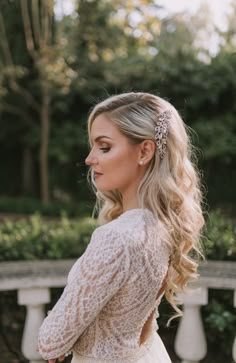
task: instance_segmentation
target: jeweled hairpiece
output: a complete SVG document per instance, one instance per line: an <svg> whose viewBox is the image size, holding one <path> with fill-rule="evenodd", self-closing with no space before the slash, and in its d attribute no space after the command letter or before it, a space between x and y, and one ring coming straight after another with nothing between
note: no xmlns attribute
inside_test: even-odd
<svg viewBox="0 0 236 363"><path fill-rule="evenodd" d="M160 158L161 160L164 157L166 150L167 139L169 127L169 121L171 117L171 112L170 110L166 110L159 115L157 123L155 127L155 137L157 148Z"/></svg>

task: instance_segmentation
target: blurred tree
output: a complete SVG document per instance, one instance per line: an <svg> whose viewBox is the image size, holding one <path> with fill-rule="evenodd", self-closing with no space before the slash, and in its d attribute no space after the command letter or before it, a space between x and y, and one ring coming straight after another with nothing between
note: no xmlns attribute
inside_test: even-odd
<svg viewBox="0 0 236 363"><path fill-rule="evenodd" d="M29 105L29 101L32 97L31 92L32 86L35 76L30 70L32 69L32 63L28 53L27 53L25 41L23 33L23 25L21 19L18 14L20 13L20 5L19 1L11 2L1 1L0 26L0 62L1 66L0 87L0 109L2 113L1 122L1 144L8 145L7 154L10 153L11 148L15 150L14 145L22 145L23 151L23 157L22 170L24 191L31 193L33 188L32 171L32 145L26 142L27 136L27 131L35 126L33 112ZM22 103L22 93L26 101ZM27 83L27 90L23 85Z"/></svg>
<svg viewBox="0 0 236 363"><path fill-rule="evenodd" d="M152 37L152 33L158 32L159 34L161 22L157 14L160 7L155 5L153 1L133 0L127 1L117 0L113 1L97 0L90 1L84 0L78 0L77 17L72 38L72 46L75 60L73 66L78 71L80 79L78 92L86 104L91 104L95 99L120 90L129 89L133 87L129 82L131 73L140 77L142 76L141 72L145 69L145 62L151 58L150 44Z"/></svg>
<svg viewBox="0 0 236 363"><path fill-rule="evenodd" d="M216 27L216 32L219 34L220 52L235 53L236 47L236 25L235 21L236 5L235 1L231 0L230 5L231 10L228 14L227 19L227 28L224 30L222 30L218 27Z"/></svg>
<svg viewBox="0 0 236 363"><path fill-rule="evenodd" d="M6 116L7 107L12 106L11 112L25 122L5 123L1 138L7 146L5 135L12 135L11 142L16 144L19 131L24 146L33 149L39 148L39 120L41 116L29 100L10 88L8 71L12 71L19 87L24 87L41 109L43 90L46 89L52 102L47 110L54 122L50 123L50 141L48 147L48 154L50 161L50 184L70 194L77 193L73 180L75 179L75 163L79 165L80 184L79 197L86 198L85 188L81 185L86 183L84 160L87 152L86 137L86 120L89 108L96 102L107 95L127 91L143 91L155 93L171 101L181 113L188 126L192 127L197 133L193 133L194 144L202 149L201 161L207 175L212 175L213 180L219 180L219 174L223 177L227 168L233 169L235 164L235 125L234 121L235 107L232 101L235 97L236 88L235 79L235 55L233 51L233 20L228 32L221 32L213 27L207 7L201 8L198 15L193 16L183 13L171 16L153 0L77 0L75 12L70 16L65 16L60 19L52 18L51 44L42 49L37 37L37 26L30 16L33 50L22 35L24 23L17 10L13 11L9 4L20 4L18 0L5 2L8 6L1 8L11 55L13 59L14 69L4 66L1 75L1 104ZM209 45L213 33L222 41L218 53L213 54ZM16 29L18 23L16 37L12 36L12 29ZM11 120L9 108L7 120ZM2 37L1 49L5 48ZM6 17L6 8L11 10ZM32 4L32 0L28 0L28 5ZM23 5L27 0L21 0ZM215 193L218 198L221 193Z"/></svg>
<svg viewBox="0 0 236 363"><path fill-rule="evenodd" d="M10 1L2 12L6 11L9 15L11 6L16 6L21 12L21 17L20 28L23 32L25 41L23 49L28 51L26 58L30 59L31 69L26 67L30 65L18 63L16 58L14 62L11 52L11 45L8 39L8 32L4 22L8 23L8 29L15 25L5 21L6 18L0 12L0 35L2 69L1 86L0 90L2 98L0 105L2 111L18 115L24 121L24 125L35 126L33 119L36 118L40 125L37 129L40 133L39 142L40 148L39 152L40 178L40 184L41 198L43 202L49 202L48 159L48 151L49 135L51 120L51 104L54 96L59 93L66 93L74 76L74 72L68 67L62 55L61 44L57 43L58 38L55 35L54 12L54 1L39 0L35 1L22 0L12 3ZM29 148L25 148L24 168L25 172L23 175L30 177L30 173L28 173L31 157L30 158ZM30 89L28 84L23 82L30 71L31 82L33 78L32 88ZM28 106L25 110L22 106L22 103ZM11 99L12 93L18 95ZM32 137L32 129L29 136Z"/></svg>

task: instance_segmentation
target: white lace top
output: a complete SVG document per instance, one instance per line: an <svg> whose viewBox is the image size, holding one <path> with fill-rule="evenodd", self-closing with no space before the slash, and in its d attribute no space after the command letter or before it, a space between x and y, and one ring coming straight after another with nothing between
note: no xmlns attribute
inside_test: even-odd
<svg viewBox="0 0 236 363"><path fill-rule="evenodd" d="M138 349L142 329L150 314L156 309L158 317L158 308L161 298L156 299L168 269L169 249L164 237L163 229L160 222L155 219L151 211L147 209L132 209L125 212L118 218L98 228L93 232L91 240L85 252L74 264L68 276L68 282L61 297L44 321L39 331L38 346L40 354L46 360L60 357L72 349L76 353L99 360L122 361L128 357L132 357ZM153 331L158 329L154 318Z"/></svg>

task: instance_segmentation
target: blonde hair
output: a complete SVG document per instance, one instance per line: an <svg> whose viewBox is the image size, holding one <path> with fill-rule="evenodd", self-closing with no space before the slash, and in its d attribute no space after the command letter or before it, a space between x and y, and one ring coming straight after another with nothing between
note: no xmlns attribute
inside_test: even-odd
<svg viewBox="0 0 236 363"><path fill-rule="evenodd" d="M150 209L157 219L161 221L167 235L171 249L169 273L166 280L165 291L166 298L176 311L177 315L181 315L176 294L184 290L188 281L197 277L198 262L193 259L192 252L200 253L200 236L204 221L201 205L202 197L199 185L199 177L192 161L192 149L187 132L187 128L176 109L167 101L157 96L147 93L135 93L131 92L113 96L96 105L89 116L88 125L89 140L91 145L90 134L93 121L99 114L106 114L111 121L116 125L120 132L128 138L131 143L137 144L147 139L155 141L155 128L157 120L161 113L167 110L171 110L171 117L169 123L166 152L163 159L159 157L157 148L148 168L139 185L137 195L140 207ZM115 190L105 192L97 191L97 201L95 209L98 213L98 219L99 223L105 223L118 217L123 211L121 193ZM92 175L92 182L95 192L96 188Z"/></svg>

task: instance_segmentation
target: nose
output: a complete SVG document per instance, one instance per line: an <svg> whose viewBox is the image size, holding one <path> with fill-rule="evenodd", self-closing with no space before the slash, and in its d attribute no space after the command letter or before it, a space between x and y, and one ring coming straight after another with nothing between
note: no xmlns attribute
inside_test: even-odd
<svg viewBox="0 0 236 363"><path fill-rule="evenodd" d="M98 163L98 161L97 157L95 157L92 153L92 151L91 151L85 160L86 165L91 166Z"/></svg>

